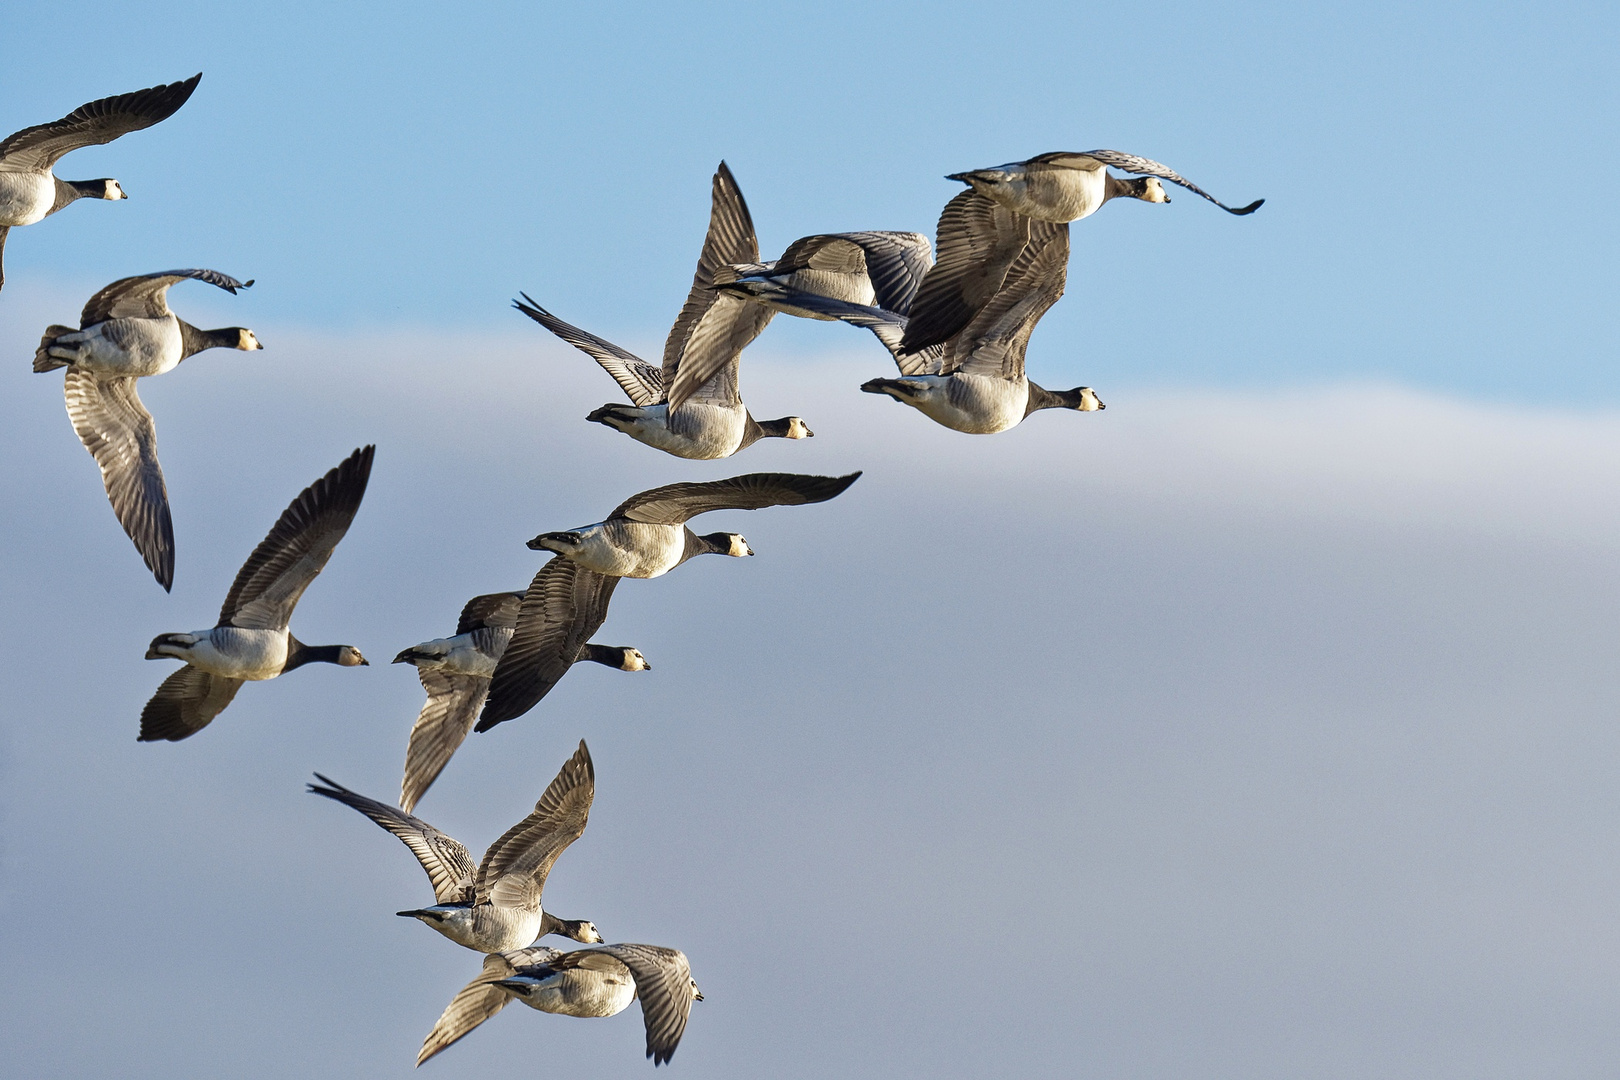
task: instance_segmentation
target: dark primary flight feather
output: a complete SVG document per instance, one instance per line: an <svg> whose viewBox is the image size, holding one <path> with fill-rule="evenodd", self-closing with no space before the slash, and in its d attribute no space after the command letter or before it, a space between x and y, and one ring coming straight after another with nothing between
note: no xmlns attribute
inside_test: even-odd
<svg viewBox="0 0 1620 1080"><path fill-rule="evenodd" d="M202 78L199 73L187 80L100 99L84 104L60 120L23 129L0 141L0 168L21 171L47 172L65 153L86 146L108 143L122 135L154 125L172 115L188 100Z"/></svg>
<svg viewBox="0 0 1620 1080"><path fill-rule="evenodd" d="M252 286L253 281L242 282L218 271L198 268L170 270L128 277L115 281L98 291L86 304L81 313L81 330L113 318L160 318L172 314L166 303L166 294L169 287L182 280L200 280L234 294L240 289Z"/></svg>
<svg viewBox="0 0 1620 1080"><path fill-rule="evenodd" d="M614 378L635 406L648 407L664 402L665 380L664 371L608 341L563 321L536 303L525 293L520 301L513 302L516 308L560 338L594 359Z"/></svg>
<svg viewBox="0 0 1620 1080"><path fill-rule="evenodd" d="M351 524L363 498L371 470L375 447L369 444L355 452L296 497L263 541L257 546L239 572L222 607L219 625L266 629L284 629L300 596L322 569Z"/></svg>
<svg viewBox="0 0 1620 1080"><path fill-rule="evenodd" d="M546 563L535 576L524 595L513 638L498 662L476 730L482 732L526 713L548 693L578 659L585 645L605 620L611 596L619 579L595 573L559 556Z"/></svg>
<svg viewBox="0 0 1620 1080"><path fill-rule="evenodd" d="M712 511L757 509L781 505L800 505L830 500L845 491L862 473L858 471L842 477L784 473L750 473L718 481L676 483L638 493L616 508L609 517L652 524L682 525L693 517Z"/></svg>
<svg viewBox="0 0 1620 1080"><path fill-rule="evenodd" d="M477 869L464 845L402 809L362 795L316 773L319 784L309 783L308 791L343 803L360 812L401 840L413 853L430 879L437 902L443 904L464 903L472 900Z"/></svg>
<svg viewBox="0 0 1620 1080"><path fill-rule="evenodd" d="M212 674L190 665L185 665L167 677L142 711L139 741L181 741L206 726L229 704L243 684L242 680Z"/></svg>

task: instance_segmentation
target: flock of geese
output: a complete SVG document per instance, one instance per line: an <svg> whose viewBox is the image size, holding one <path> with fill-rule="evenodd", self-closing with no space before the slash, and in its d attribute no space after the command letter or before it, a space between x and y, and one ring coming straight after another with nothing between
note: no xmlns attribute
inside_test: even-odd
<svg viewBox="0 0 1620 1080"><path fill-rule="evenodd" d="M1110 150L1051 154L947 177L967 186L942 209L934 247L916 232L877 231L819 234L796 239L776 260L763 261L743 193L724 162L713 178L711 219L691 288L656 365L566 322L523 294L516 308L602 365L630 402L603 404L586 417L678 458L726 459L762 438L807 439L814 434L800 416L757 421L740 398L740 355L777 313L850 324L871 331L895 360L899 377L873 378L860 389L891 397L953 430L977 434L1004 432L1040 409L1103 410L1091 387L1049 391L1027 378L1024 358L1033 327L1065 291L1070 227L1116 197L1169 203L1161 180L1178 185L1239 216L1262 204L1230 208L1158 162ZM393 659L415 666L427 698L410 731L398 805L364 796L318 774L309 791L352 807L403 841L429 876L435 903L398 912L485 956L480 973L454 997L420 1049L418 1064L449 1047L515 999L539 1011L582 1017L615 1015L640 1000L650 1059L660 1065L674 1054L699 991L682 951L644 944L605 944L593 922L556 917L541 903L545 882L559 855L584 832L594 796L595 767L583 740L529 813L473 861L467 848L414 815L415 807L467 736L524 715L582 659L632 673L651 668L637 648L593 643L620 578L658 578L697 555L751 556L745 537L732 532L695 533L687 523L705 513L827 502L856 482L859 472L840 477L769 472L657 487L629 497L598 523L536 535L527 546L553 555L524 590L478 596L465 604L453 635L410 646ZM194 279L234 293L253 284L210 269L180 269L120 278L89 298L75 327L51 325L34 356L36 373L64 369L64 395L72 426L97 463L114 513L160 585L172 587L176 548L167 490L156 452L155 424L136 393L137 379L162 375L206 349L261 349L248 328L197 329L168 308L170 287ZM139 739L177 741L198 733L226 708L245 682L270 680L313 661L354 668L369 663L353 645L306 645L289 628L296 603L328 561L361 507L375 451L365 445L295 497L239 570L212 628L155 636L145 656L181 661L142 710ZM52 172L64 154L157 124L182 107L199 85L202 76L90 102L57 121L23 129L0 142L0 255L10 228L34 224L82 198L125 199L117 180L65 181ZM551 933L591 946L566 952L534 944Z"/></svg>

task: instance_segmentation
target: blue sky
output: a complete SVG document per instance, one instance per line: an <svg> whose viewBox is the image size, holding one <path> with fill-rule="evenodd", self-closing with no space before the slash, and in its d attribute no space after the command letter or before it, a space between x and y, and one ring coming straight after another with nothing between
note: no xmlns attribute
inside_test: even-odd
<svg viewBox="0 0 1620 1080"><path fill-rule="evenodd" d="M929 232L954 187L942 174L1053 149L1117 148L1164 160L1232 203L1267 197L1263 212L1241 221L1185 195L1168 207L1116 205L1077 232L1069 300L1043 322L1031 363L1094 383L1273 385L1381 377L1492 400L1611 403L1619 389L1610 360L1619 341L1607 263L1620 235L1602 180L1615 171L1616 17L1605 5L1002 5L818 5L804 12L735 5L288 5L247 10L217 5L81 6L72 33L98 56L94 68L66 80L51 49L17 50L0 74L8 123L55 117L87 98L206 70L202 91L162 128L69 158L71 169L116 173L134 195L128 205L81 207L11 241L14 274L90 287L132 270L204 262L259 281L259 320L325 328L510 327L504 304L519 287L600 334L659 340L686 287L715 162L726 158L739 176L769 254L805 232L881 227ZM23 3L10 8L19 42L62 34L58 7ZM770 340L791 352L815 353L835 330L778 324Z"/></svg>
<svg viewBox="0 0 1620 1080"><path fill-rule="evenodd" d="M65 176L118 176L129 202L82 205L10 236L0 315L0 599L0 943L0 1058L28 1077L487 1076L512 1065L573 1076L647 1076L639 1015L579 1022L514 1008L413 1075L415 1048L478 959L392 912L426 902L426 880L401 846L354 813L301 792L315 769L368 794L391 795L422 691L394 652L449 631L468 596L522 586L539 564L527 537L592 521L636 489L757 470L867 474L834 503L711 518L746 534L758 558L698 560L659 581L624 583L598 641L639 646L652 672L575 671L530 716L469 740L418 811L477 851L519 818L583 736L599 771L591 828L557 863L546 902L621 939L683 947L705 992L669 1074L714 1077L1502 1078L1607 1076L1620 1053L1615 612L1620 602L1620 382L1614 367L1616 13L1605 7L1063 5L750 7L128 6L11 4L0 75L0 130L44 121L94 97L206 72L197 96L170 122L65 159ZM717 161L734 167L769 256L803 233L854 228L932 229L957 169L1094 146L1158 157L1229 202L1269 200L1243 220L1182 194L1168 207L1116 203L1075 227L1068 293L1034 334L1030 374L1049 385L1096 385L1107 412L1042 414L996 438L962 437L855 386L893 366L867 334L779 317L744 360L744 390L757 415L804 415L816 439L763 442L720 465L667 459L581 417L619 394L606 374L508 308L519 289L591 331L654 356L689 284ZM144 385L174 506L179 560L172 596L155 587L116 522L63 412L60 381L28 370L38 334L116 276L192 264L259 280L237 297L187 282L170 301L192 323L254 327L264 353L209 352ZM379 445L366 505L293 621L302 640L354 643L374 662L251 685L209 730L173 747L136 744L139 709L170 667L140 658L154 634L208 625L237 567L293 495L358 445Z"/></svg>

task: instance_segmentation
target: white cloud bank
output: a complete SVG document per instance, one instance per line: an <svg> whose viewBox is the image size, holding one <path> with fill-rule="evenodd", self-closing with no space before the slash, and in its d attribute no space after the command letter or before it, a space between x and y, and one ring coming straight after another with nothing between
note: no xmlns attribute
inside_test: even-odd
<svg viewBox="0 0 1620 1080"><path fill-rule="evenodd" d="M527 718L469 741L419 811L478 849L526 809L581 735L589 739L600 774L591 830L557 865L547 906L598 922L610 937L684 947L705 992L672 1069L701 1077L1567 1077L1598 1075L1616 1058L1617 821L1620 414L1488 408L1372 385L1243 394L1102 387L1104 414L1043 414L1003 437L961 437L855 387L887 361L862 335L828 327L832 358L808 364L751 352L743 385L758 416L805 415L815 441L760 444L727 464L678 463L581 419L617 390L589 361L520 324L483 337L331 338L257 325L266 353L203 355L142 391L156 418L179 532L176 593L163 597L120 532L62 412L58 380L31 375L26 360L49 312L8 290L0 316L0 453L5 454L3 735L4 1055L20 1076L397 1076L477 959L391 912L425 900L427 885L403 848L358 816L300 792L312 769L390 797L420 690L392 652L448 630L467 595L522 585L540 561L522 543L539 530L593 521L628 493L669 480L769 469L868 473L836 503L711 519L750 536L756 560L701 560L660 581L626 583L598 640L640 646L655 666L645 677L580 670ZM137 746L137 713L168 667L139 659L152 634L209 624L237 565L294 493L356 445L380 446L367 506L294 622L304 640L354 642L375 662L250 687L211 729L181 745ZM560 1075L643 1075L639 1015L587 1023L511 1009L428 1067L450 1076L523 1066ZM217 322L253 321L207 299Z"/></svg>

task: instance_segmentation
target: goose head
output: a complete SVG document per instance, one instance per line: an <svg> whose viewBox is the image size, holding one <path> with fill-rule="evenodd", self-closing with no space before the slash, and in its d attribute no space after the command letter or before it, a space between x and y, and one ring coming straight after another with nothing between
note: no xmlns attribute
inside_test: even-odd
<svg viewBox="0 0 1620 1080"><path fill-rule="evenodd" d="M651 666L637 648L629 647L623 647L618 650L622 656L618 665L619 670L630 672L650 670Z"/></svg>
<svg viewBox="0 0 1620 1080"><path fill-rule="evenodd" d="M780 419L758 422L761 432L768 437L780 437L790 439L804 439L814 437L814 433L800 417L791 416Z"/></svg>
<svg viewBox="0 0 1620 1080"><path fill-rule="evenodd" d="M186 633L164 633L154 638L145 654L145 659L176 658L184 660L198 640L197 635Z"/></svg>
<svg viewBox="0 0 1620 1080"><path fill-rule="evenodd" d="M703 1001L704 997L694 979L689 979L690 987L693 999L696 1001Z"/></svg>
<svg viewBox="0 0 1620 1080"><path fill-rule="evenodd" d="M89 183L93 185L100 185L100 191L92 196L105 200L112 201L127 199L127 195L117 180L110 178L102 178Z"/></svg>
<svg viewBox="0 0 1620 1080"><path fill-rule="evenodd" d="M755 554L742 535L733 533L713 533L700 537L711 552L727 555L733 557L747 557Z"/></svg>
<svg viewBox="0 0 1620 1080"><path fill-rule="evenodd" d="M1082 386L1069 391L1064 395L1074 402L1068 406L1078 411L1095 411L1104 410L1106 406L1090 386Z"/></svg>
<svg viewBox="0 0 1620 1080"><path fill-rule="evenodd" d="M227 334L234 331L236 336L236 342L233 347L242 351L254 351L263 349L262 345L251 330L241 327L233 327L226 331Z"/></svg>
<svg viewBox="0 0 1620 1080"><path fill-rule="evenodd" d="M587 920L558 920L559 925L555 932L584 944L599 944L605 941L593 923Z"/></svg>
<svg viewBox="0 0 1620 1080"><path fill-rule="evenodd" d="M346 645L337 646L335 663L341 666L369 666L369 663L356 648Z"/></svg>
<svg viewBox="0 0 1620 1080"><path fill-rule="evenodd" d="M1116 194L1152 203L1170 203L1171 200L1157 177L1151 176L1122 179L1110 176L1111 186L1117 185L1114 190Z"/></svg>

